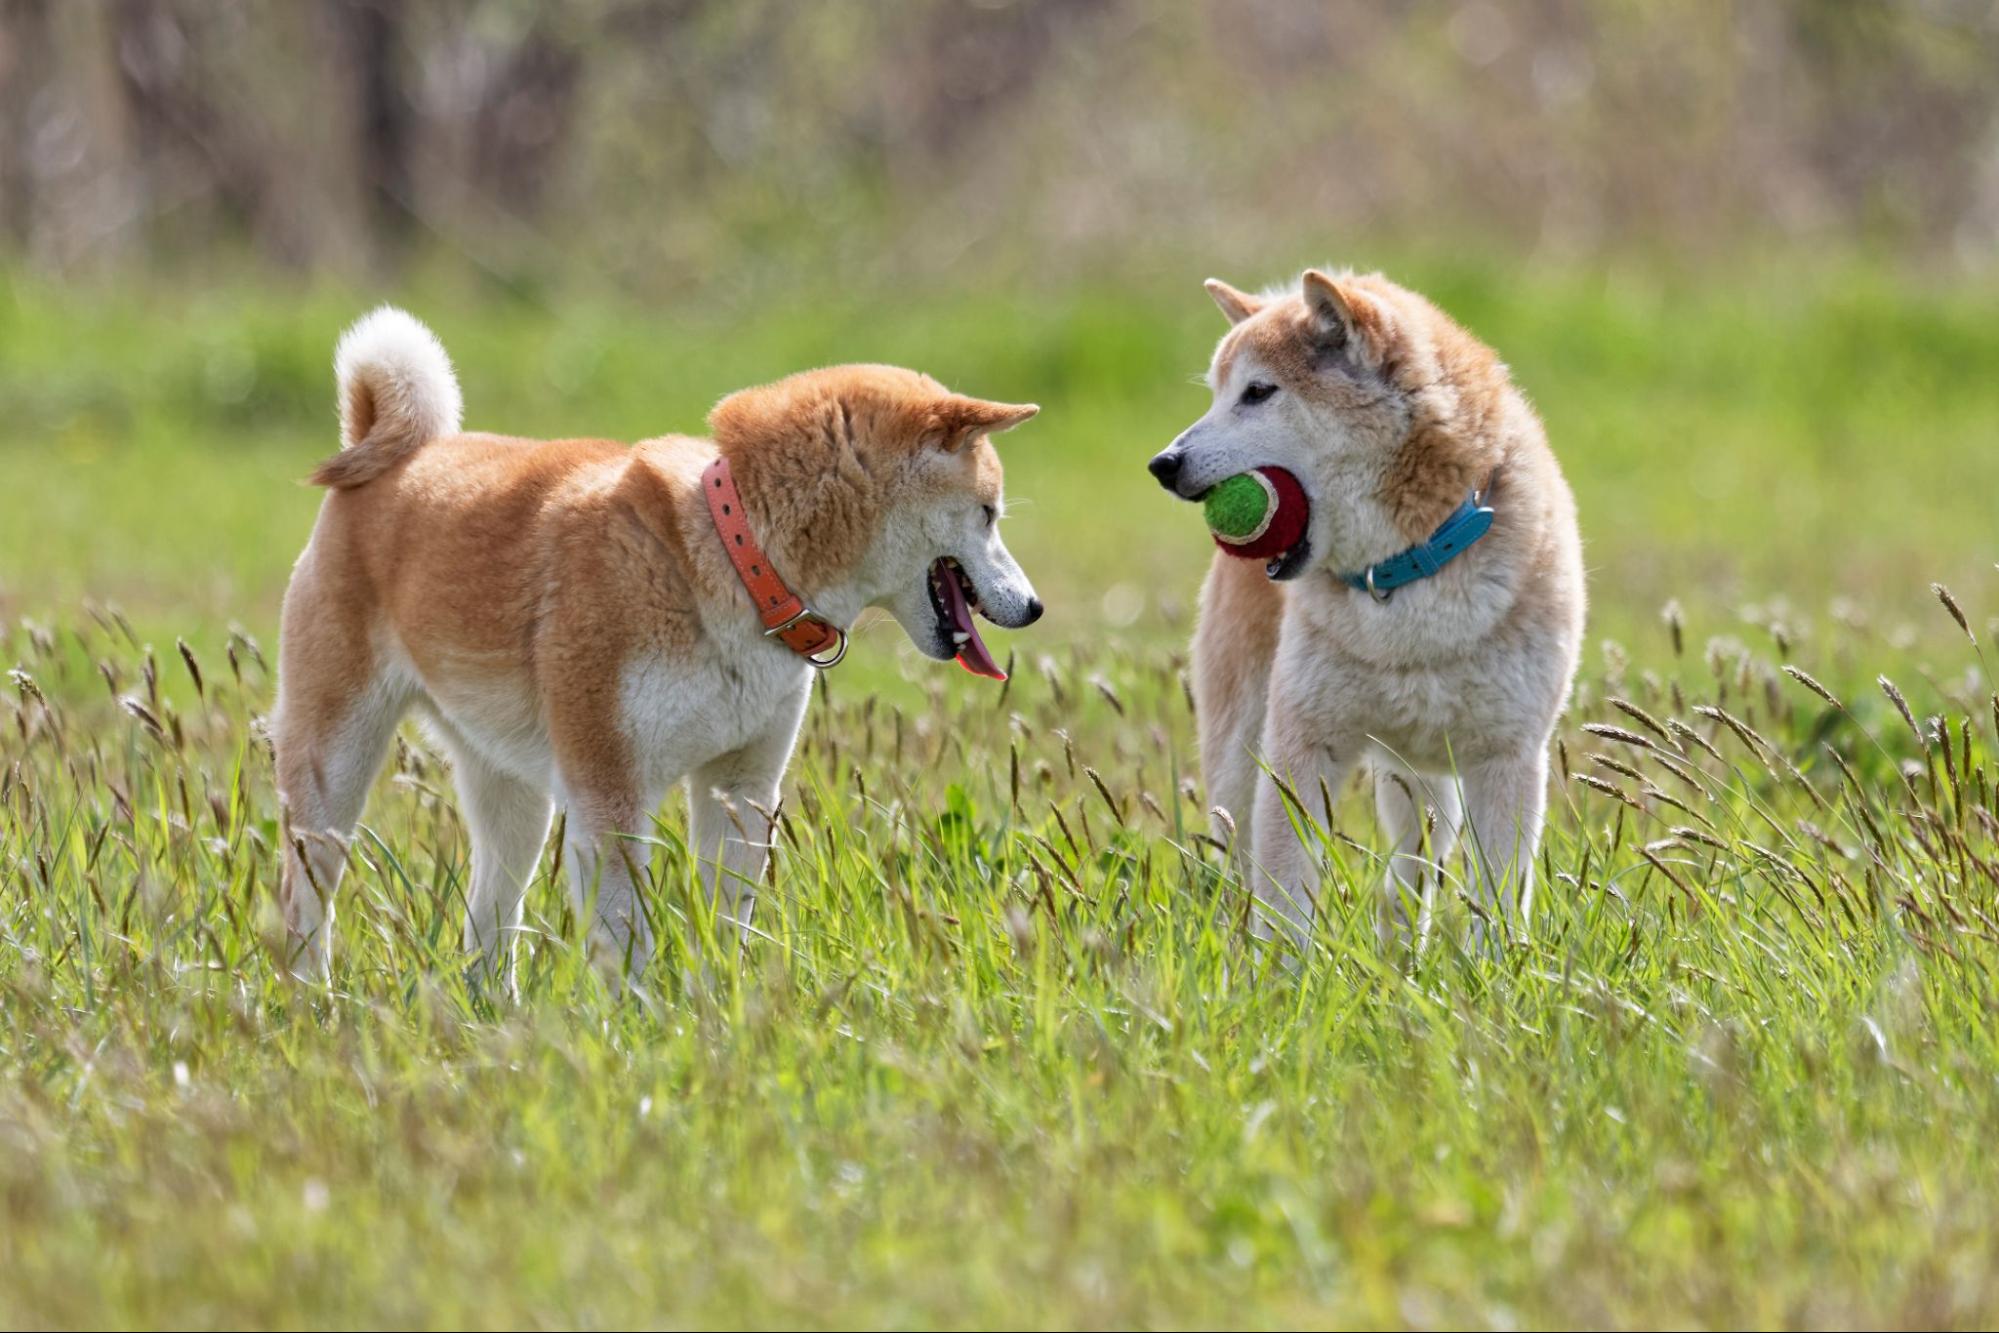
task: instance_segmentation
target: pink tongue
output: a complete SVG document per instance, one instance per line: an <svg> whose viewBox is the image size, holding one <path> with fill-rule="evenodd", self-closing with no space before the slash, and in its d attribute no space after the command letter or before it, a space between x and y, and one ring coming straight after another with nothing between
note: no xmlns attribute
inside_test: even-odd
<svg viewBox="0 0 1999 1333"><path fill-rule="evenodd" d="M1007 679L1006 674L995 662L979 634L956 572L947 566L940 571L945 610L955 630L971 636L957 648L956 661L971 673L1002 681Z"/></svg>

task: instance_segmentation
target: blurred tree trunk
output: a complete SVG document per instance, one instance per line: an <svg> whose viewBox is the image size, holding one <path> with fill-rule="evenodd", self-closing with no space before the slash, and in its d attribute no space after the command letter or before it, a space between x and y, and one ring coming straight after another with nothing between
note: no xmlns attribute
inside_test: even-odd
<svg viewBox="0 0 1999 1333"><path fill-rule="evenodd" d="M52 57L46 0L5 0L0 5L0 220L11 248L26 248L31 241L36 213L35 175L32 164L35 118L32 107L43 82L34 72L46 70Z"/></svg>
<svg viewBox="0 0 1999 1333"><path fill-rule="evenodd" d="M127 0L113 9L112 35L137 158L142 165L145 196L156 220L178 210L186 201L212 198L219 207L213 220L242 231L266 254L289 268L309 266L315 251L310 227L278 182L304 174L299 163L285 161L269 150L265 121L242 113L240 84L208 76L212 44L204 42L203 21L215 17L202 9L184 10L163 0ZM186 221L198 234L184 239L198 244L208 241L209 219L194 209Z"/></svg>
<svg viewBox="0 0 1999 1333"><path fill-rule="evenodd" d="M475 185L505 214L531 214L568 138L584 60L573 46L559 39L546 19L538 18L526 31L483 90L473 123L471 167Z"/></svg>
<svg viewBox="0 0 1999 1333"><path fill-rule="evenodd" d="M400 0L326 0L340 35L348 69L343 73L352 90L354 114L354 149L376 262L399 260L410 242L414 213L410 156L415 113L401 76L405 38Z"/></svg>

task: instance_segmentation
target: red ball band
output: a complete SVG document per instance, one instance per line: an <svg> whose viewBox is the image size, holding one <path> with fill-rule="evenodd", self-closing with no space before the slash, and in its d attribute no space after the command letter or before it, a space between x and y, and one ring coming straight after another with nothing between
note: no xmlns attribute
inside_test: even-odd
<svg viewBox="0 0 1999 1333"><path fill-rule="evenodd" d="M1309 502L1301 485L1293 474L1283 468L1265 466L1254 470L1272 485L1277 498L1276 508L1262 533L1251 542L1238 545L1226 541L1216 534L1214 538L1219 549L1230 555L1247 559L1267 560L1288 551L1304 537L1309 519Z"/></svg>

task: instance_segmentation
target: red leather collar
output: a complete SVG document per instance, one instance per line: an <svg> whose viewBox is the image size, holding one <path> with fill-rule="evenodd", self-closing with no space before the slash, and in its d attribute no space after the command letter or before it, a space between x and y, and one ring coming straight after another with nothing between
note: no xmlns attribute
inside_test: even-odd
<svg viewBox="0 0 1999 1333"><path fill-rule="evenodd" d="M716 531L765 628L766 637L776 637L815 668L824 669L837 664L847 651L847 637L844 631L812 610L779 576L754 536L726 457L717 457L702 473L702 489Z"/></svg>

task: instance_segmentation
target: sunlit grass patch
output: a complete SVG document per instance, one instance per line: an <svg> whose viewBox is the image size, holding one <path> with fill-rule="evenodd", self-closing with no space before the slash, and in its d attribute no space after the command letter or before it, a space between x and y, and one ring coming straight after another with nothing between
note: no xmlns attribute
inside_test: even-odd
<svg viewBox="0 0 1999 1333"><path fill-rule="evenodd" d="M639 846L670 956L623 1001L591 974L547 857L530 891L520 1004L496 1008L466 986L457 944L468 853L444 764L410 731L374 793L342 892L332 991L292 990L273 968L276 817L261 718L271 685L255 638L224 633L149 652L111 611L8 632L0 719L0 1309L18 1323L605 1323L1988 1322L1998 1298L1987 1261L1998 1181L1980 1129L1999 1115L1992 1016L1999 947L1999 815L1991 690L1948 606L1929 604L1918 656L1817 617L1755 649L1678 624L1681 654L1603 655L1565 722L1533 935L1492 957L1458 947L1471 907L1449 892L1443 931L1418 958L1376 943L1380 839L1353 793L1303 814L1327 861L1317 938L1295 973L1254 946L1195 784L1185 689L1171 652L1110 642L1021 656L1004 691L931 668L889 691L836 674L814 706L786 790L777 854L743 967L694 986L688 944L715 924L691 884L675 806Z"/></svg>

